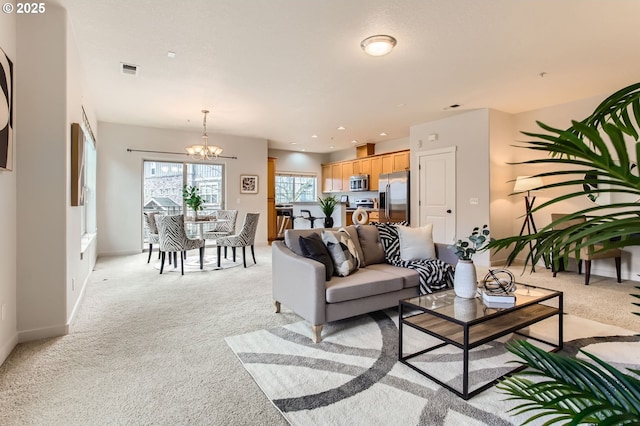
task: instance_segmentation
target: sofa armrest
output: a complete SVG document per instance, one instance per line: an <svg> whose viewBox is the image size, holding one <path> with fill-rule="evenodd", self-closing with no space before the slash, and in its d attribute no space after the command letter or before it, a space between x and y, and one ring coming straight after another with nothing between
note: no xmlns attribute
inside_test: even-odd
<svg viewBox="0 0 640 426"><path fill-rule="evenodd" d="M435 243L437 258L442 261L450 264L455 267L458 261L458 259L454 252L449 248L447 244L441 243Z"/></svg>
<svg viewBox="0 0 640 426"><path fill-rule="evenodd" d="M273 241L272 246L272 293L274 301L280 302L314 325L324 324L326 320L326 294L325 267L322 263L297 255L287 247L283 241Z"/></svg>

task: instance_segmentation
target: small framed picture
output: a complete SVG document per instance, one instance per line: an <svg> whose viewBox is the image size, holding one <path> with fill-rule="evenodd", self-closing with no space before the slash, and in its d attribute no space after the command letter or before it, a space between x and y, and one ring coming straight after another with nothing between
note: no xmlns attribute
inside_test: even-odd
<svg viewBox="0 0 640 426"><path fill-rule="evenodd" d="M249 194L258 194L258 175L240 175L240 193Z"/></svg>
<svg viewBox="0 0 640 426"><path fill-rule="evenodd" d="M347 203L349 202L348 195L342 195L340 201L342 203Z"/></svg>

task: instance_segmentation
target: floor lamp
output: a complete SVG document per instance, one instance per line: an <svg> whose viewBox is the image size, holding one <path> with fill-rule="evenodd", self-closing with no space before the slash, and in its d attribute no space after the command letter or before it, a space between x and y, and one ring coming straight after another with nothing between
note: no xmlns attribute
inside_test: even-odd
<svg viewBox="0 0 640 426"><path fill-rule="evenodd" d="M525 198L525 218L520 231L519 235L523 236L526 227L527 235L538 232L533 218L532 211L535 201L535 196L531 197L531 191L544 185L543 181L541 177L521 176L517 176L514 186L513 193L522 193L526 192ZM529 241L530 251L533 252L533 245L532 241ZM535 265L532 265L532 272L535 272Z"/></svg>

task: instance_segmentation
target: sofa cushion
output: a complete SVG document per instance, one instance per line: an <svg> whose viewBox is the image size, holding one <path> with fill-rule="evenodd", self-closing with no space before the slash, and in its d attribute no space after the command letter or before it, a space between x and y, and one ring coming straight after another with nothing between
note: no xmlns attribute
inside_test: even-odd
<svg viewBox="0 0 640 426"><path fill-rule="evenodd" d="M300 256L304 256L299 241L299 237L302 236L308 237L310 235L314 233L320 235L319 230L309 229L290 229L285 231L284 238L285 245L296 254Z"/></svg>
<svg viewBox="0 0 640 426"><path fill-rule="evenodd" d="M326 246L333 261L334 271L338 276L347 276L358 269L359 262L354 244L346 230L342 230L336 231L326 230L322 232L322 240Z"/></svg>
<svg viewBox="0 0 640 426"><path fill-rule="evenodd" d="M321 263L325 266L325 279L326 281L330 280L334 272L334 268L333 261L329 253L320 236L316 233L313 233L307 237L303 236L299 236L299 241L301 249L305 257L312 259Z"/></svg>
<svg viewBox="0 0 640 426"><path fill-rule="evenodd" d="M357 253L357 257L360 263L360 267L364 266L364 256L359 240L357 229L356 225L350 225L339 229L345 230L349 235L355 247Z"/></svg>
<svg viewBox="0 0 640 426"><path fill-rule="evenodd" d="M412 269L394 266L386 263L382 263L380 264L368 265L367 269L385 273L395 276L403 278L403 288L407 288L418 287L420 283L420 277L418 272Z"/></svg>
<svg viewBox="0 0 640 426"><path fill-rule="evenodd" d="M379 233L377 227L373 225L360 225L356 227L359 241L363 254L361 266L383 263L385 262L385 254L384 249L380 240Z"/></svg>
<svg viewBox="0 0 640 426"><path fill-rule="evenodd" d="M433 224L428 224L418 228L413 228L406 226L396 226L398 232L400 248L400 258L405 261L409 261L431 259L435 259L436 255L432 232L433 228Z"/></svg>
<svg viewBox="0 0 640 426"><path fill-rule="evenodd" d="M367 268L361 268L356 272L346 277L333 277L330 281L326 283L326 299L328 303L335 303L358 299L399 290L403 289L403 278L401 277Z"/></svg>

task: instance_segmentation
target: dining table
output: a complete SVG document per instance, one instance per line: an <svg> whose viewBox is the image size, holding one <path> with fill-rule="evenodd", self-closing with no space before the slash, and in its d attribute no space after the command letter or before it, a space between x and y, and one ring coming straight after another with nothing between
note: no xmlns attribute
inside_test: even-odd
<svg viewBox="0 0 640 426"><path fill-rule="evenodd" d="M211 225L219 225L230 221L227 219L210 218L205 220L185 219L185 225L198 225L198 230L197 234L198 238L203 239L204 231L204 225L208 225L207 230L215 230L215 226Z"/></svg>

